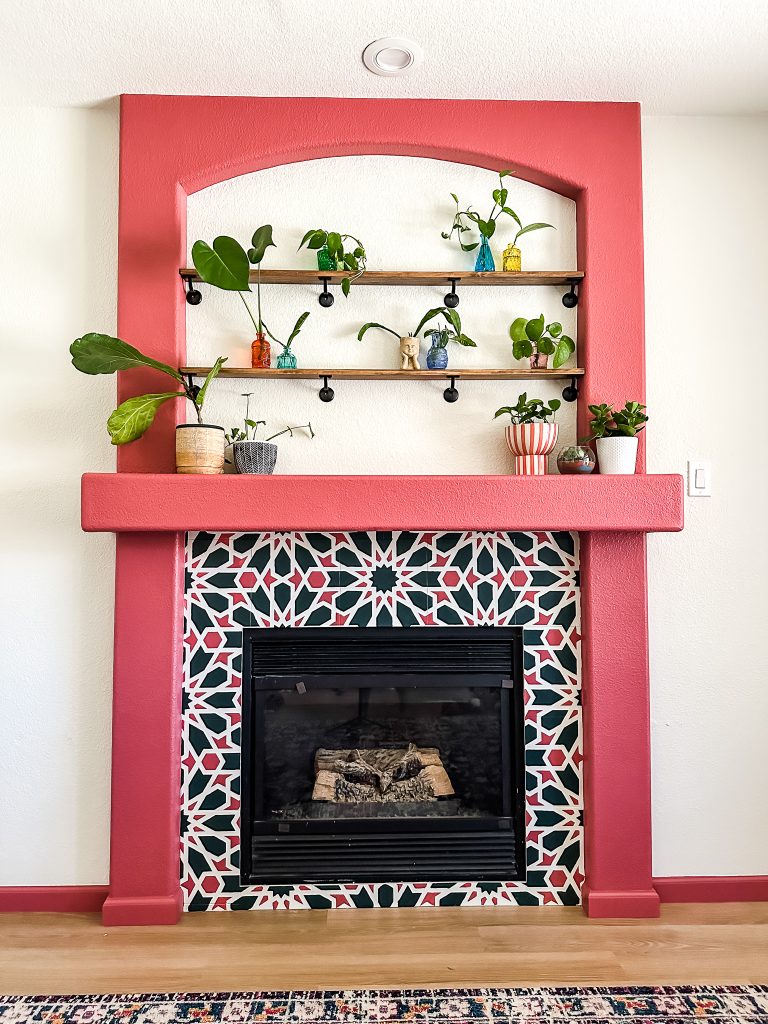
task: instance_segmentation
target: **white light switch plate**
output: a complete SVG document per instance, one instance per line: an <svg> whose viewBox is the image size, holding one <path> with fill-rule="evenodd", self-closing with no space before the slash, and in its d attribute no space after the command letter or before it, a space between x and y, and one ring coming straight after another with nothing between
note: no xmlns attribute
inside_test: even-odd
<svg viewBox="0 0 768 1024"><path fill-rule="evenodd" d="M711 464L707 461L699 461L688 460L688 496L711 496L712 490L712 483Z"/></svg>

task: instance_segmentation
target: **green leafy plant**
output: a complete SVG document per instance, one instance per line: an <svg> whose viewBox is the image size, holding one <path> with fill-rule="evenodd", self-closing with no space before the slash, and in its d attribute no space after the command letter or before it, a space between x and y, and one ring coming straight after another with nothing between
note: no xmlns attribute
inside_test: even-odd
<svg viewBox="0 0 768 1024"><path fill-rule="evenodd" d="M228 445L240 442L257 440L257 434L260 426L266 427L266 421L250 419L249 405L253 392L240 395L246 399L246 412L242 428L236 426L231 428L229 432L225 432L225 440ZM308 429L310 438L314 438L315 433L310 422L304 425L292 426L287 426L282 430L264 439L265 443L269 442L288 432L293 437L293 430Z"/></svg>
<svg viewBox="0 0 768 1024"><path fill-rule="evenodd" d="M533 356L534 352L554 356L553 367L558 368L563 365L575 350L575 343L569 336L565 335L561 324L554 322L545 326L544 314L535 319L527 320L523 317L515 319L508 330L513 343L513 355L517 359Z"/></svg>
<svg viewBox="0 0 768 1024"><path fill-rule="evenodd" d="M612 437L621 436L634 437L644 429L649 418L645 413L646 406L635 401L626 401L624 408L616 411L611 405L603 403L588 406L592 419L590 423L590 437L586 440L593 440L604 437Z"/></svg>
<svg viewBox="0 0 768 1024"><path fill-rule="evenodd" d="M202 424L202 409L209 385L218 374L226 358L218 357L201 386L195 385L186 380L179 371L144 354L120 339L97 333L89 333L75 340L70 347L73 365L82 372L90 375L114 373L118 371L136 368L149 368L157 370L173 378L180 390L169 392L145 394L128 399L117 407L108 419L107 428L114 445L129 443L141 437L152 423L158 410L165 402L178 398L186 398L193 404L198 422Z"/></svg>
<svg viewBox="0 0 768 1024"><path fill-rule="evenodd" d="M201 240L196 241L192 248L192 259L200 280L223 290L238 292L250 319L259 334L265 331L262 315L260 287L261 281L261 265L268 248L275 247L272 235L272 226L267 224L257 228L252 237L250 248L246 251L235 238L223 235L216 237L211 245ZM257 266L257 320L242 292L250 291L250 264Z"/></svg>
<svg viewBox="0 0 768 1024"><path fill-rule="evenodd" d="M514 238L513 245L524 234L544 228L554 228L551 224L540 222L532 223L524 226L520 218L514 210L507 205L508 191L504 184L504 178L512 174L512 170L502 170L499 174L499 186L492 191L493 205L488 217L484 219L470 206L462 210L456 194L450 193L456 207L450 231L440 233L443 239L450 240L455 234L462 251L469 252L473 250L481 243L477 242L465 243L461 236L468 231L473 231L473 224L482 235L489 239L494 235L497 221L503 214L511 218L518 224L518 230Z"/></svg>
<svg viewBox="0 0 768 1024"><path fill-rule="evenodd" d="M326 245L330 258L343 267L351 276L345 276L341 282L342 291L346 298L349 293L351 284L362 276L366 268L366 262L367 258L365 248L360 240L349 234L321 229L310 229L304 236L298 248L306 247L311 250L318 250ZM346 243L351 241L355 246L348 250Z"/></svg>
<svg viewBox="0 0 768 1024"><path fill-rule="evenodd" d="M516 405L499 408L494 415L494 419L504 415L509 415L513 424L522 424L537 421L548 421L549 417L554 415L561 405L560 400L554 399L546 403L542 400L537 398L528 399L525 392L519 395Z"/></svg>
<svg viewBox="0 0 768 1024"><path fill-rule="evenodd" d="M440 347L444 347L448 340L452 340L465 347L477 347L475 342L463 332L460 316L455 309L443 307L437 307L427 311L422 318L414 331L409 333L410 337L417 335L424 325L438 316L443 316L446 326L439 331L440 335L445 335L445 340ZM374 328L386 331L398 338L403 336L395 330L377 322L368 322L360 328L357 336L360 341L369 329ZM428 334L433 332L424 332Z"/></svg>
<svg viewBox="0 0 768 1024"><path fill-rule="evenodd" d="M288 338L287 342L284 343L275 337L264 323L264 327L270 338L282 347L284 351L290 351L292 342L300 332L305 321L310 314L309 311L305 311L298 318Z"/></svg>

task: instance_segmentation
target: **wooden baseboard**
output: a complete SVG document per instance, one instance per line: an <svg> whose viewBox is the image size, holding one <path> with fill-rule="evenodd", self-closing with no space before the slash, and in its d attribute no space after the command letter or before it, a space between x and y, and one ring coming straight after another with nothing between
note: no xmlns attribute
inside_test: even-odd
<svg viewBox="0 0 768 1024"><path fill-rule="evenodd" d="M768 901L768 875L761 876L686 876L653 878L653 885L663 903L691 903Z"/></svg>
<svg viewBox="0 0 768 1024"><path fill-rule="evenodd" d="M107 885L85 885L83 886L22 886L0 887L0 912L94 913L99 913L110 891Z"/></svg>

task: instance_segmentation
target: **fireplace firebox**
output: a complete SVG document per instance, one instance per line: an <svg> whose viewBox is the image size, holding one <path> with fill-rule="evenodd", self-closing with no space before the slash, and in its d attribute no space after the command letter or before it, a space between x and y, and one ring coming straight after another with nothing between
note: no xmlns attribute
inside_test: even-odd
<svg viewBox="0 0 768 1024"><path fill-rule="evenodd" d="M300 628L246 628L243 633L243 732L242 753L241 880L244 884L360 881L525 880L525 836L522 629L511 627L381 628Z"/></svg>

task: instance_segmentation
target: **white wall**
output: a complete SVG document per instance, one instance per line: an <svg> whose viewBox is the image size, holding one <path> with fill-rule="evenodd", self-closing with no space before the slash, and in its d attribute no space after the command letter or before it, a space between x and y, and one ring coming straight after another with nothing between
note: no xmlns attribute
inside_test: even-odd
<svg viewBox="0 0 768 1024"><path fill-rule="evenodd" d="M648 382L648 399L652 421L648 432L649 472L683 471L689 457L713 461L713 497L688 499L684 534L649 537L649 590L653 724L654 863L657 875L768 873L768 743L768 557L765 537L768 509L765 444L766 373L766 286L768 271L768 118L649 118L644 121Z"/></svg>
<svg viewBox="0 0 768 1024"><path fill-rule="evenodd" d="M761 358L766 335L760 302L766 278L768 119L644 119L650 470L681 471L688 456L711 457L716 472L714 497L688 501L685 533L649 539L656 874L764 873L768 871L765 740L768 694L763 636L768 615L766 548L760 532L766 520L766 485L754 475L761 463L764 375L750 370ZM4 390L0 428L3 468L0 543L2 664L0 885L101 883L108 877L109 722L113 551L111 538L79 532L79 474L84 470L110 470L115 464L103 424L113 404L114 380L79 376L69 365L68 342L86 329L114 330L117 112L109 110L0 110L2 211L0 326ZM306 471L324 462L327 471L503 471L509 463L488 416L500 396L466 384L457 407L446 407L435 384L390 384L380 390L357 383L338 386L336 403L322 407L313 385L272 385L268 419L280 423L310 415L319 432L316 441L291 440L281 447L281 471ZM439 205L446 191L483 192L488 173L415 160L428 168L415 195L399 196L388 179L345 177L345 193L337 196L321 165L267 172L261 177L312 173L318 202L332 220L359 230L381 264L394 260L401 237L424 265L446 254L436 221L389 222L386 207L395 200L417 218L420 195ZM376 318L397 322L412 294L360 287L345 306L340 296L327 317L312 293L289 306L290 289L277 290L270 327L283 329L305 307L313 314L295 346L300 361L379 362L393 358L386 336L359 343L345 337L346 324ZM493 295L466 291L459 309L484 345L476 354L452 351L451 357L504 362L509 354L502 328L520 310L568 317L553 289L551 310L544 289L508 297L497 322ZM190 200L190 238L249 229L285 209L274 185L238 211L244 179ZM245 359L249 329L230 297L207 291L203 306L189 310L191 360L219 350ZM721 437L715 420L732 392L739 396L738 421L747 424L747 442L741 449ZM573 240L560 230L553 254L536 248L553 244L553 233L532 236L526 249L532 267L571 257ZM559 199L518 182L525 215L565 221ZM240 381L219 388L210 418L236 418ZM310 265L291 251L299 241L292 229L270 265ZM294 216L298 235L317 218L303 209ZM384 438L380 419L387 410L398 420ZM229 221L221 219L229 189L234 200ZM365 175L368 158L343 165ZM442 295L424 291L424 308ZM400 452L404 434L416 452ZM406 167L396 180L415 182Z"/></svg>
<svg viewBox="0 0 768 1024"><path fill-rule="evenodd" d="M83 534L79 528L79 478L84 470L113 471L114 460L104 425L113 403L114 379L82 377L69 363L68 345L76 336L92 328L115 329L117 132L116 110L1 109L0 113L2 222L0 253L0 334L3 398L0 408L0 651L0 779L0 885L102 883L108 876L109 770L113 577L113 542L110 536Z"/></svg>
<svg viewBox="0 0 768 1024"><path fill-rule="evenodd" d="M454 209L451 191L486 215L492 206L491 191L499 184L496 174L480 168L426 159L369 156L302 162L242 176L191 196L188 203L188 243L229 233L247 246L256 226L272 222L277 248L267 250L264 267L316 267L314 252L296 249L308 228L342 229L361 239L369 254L369 269L472 269L476 253L466 254L440 237L450 227ZM515 402L520 389L515 382L460 382L460 401L451 406L442 399L445 382L337 382L333 404L318 401L319 381L252 382L222 379L211 391L205 419L230 427L243 419L242 392L253 391L252 418L266 420L273 432L290 423L313 422L316 439L286 438L279 443L278 473L509 473L512 461L504 443L503 420L492 422L497 408ZM320 308L317 288L262 286L262 316L276 336L285 340L301 311L311 313L293 347L300 367L399 367L398 339L373 329L360 342L355 338L362 323L376 320L405 334L414 330L425 311L442 304L447 287L416 288L354 286L346 300L337 287L333 308ZM449 367L501 367L513 365L508 326L517 315L557 320L576 339L576 311L562 307L563 288L506 289L473 287L461 289L459 310L465 330L478 344L477 350L450 344ZM575 203L530 183L507 178L510 204L526 223L543 221L556 226L521 238L525 269L576 269ZM218 354L229 356L229 365L249 366L253 326L237 294L202 286L203 302L186 310L189 365L210 365ZM499 221L494 239L495 259L514 234L514 222L507 217ZM564 440L574 439L575 405L564 404L557 414ZM561 397L563 381L529 386L528 394L548 399ZM422 341L421 361L424 366L428 344Z"/></svg>

